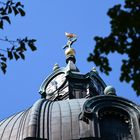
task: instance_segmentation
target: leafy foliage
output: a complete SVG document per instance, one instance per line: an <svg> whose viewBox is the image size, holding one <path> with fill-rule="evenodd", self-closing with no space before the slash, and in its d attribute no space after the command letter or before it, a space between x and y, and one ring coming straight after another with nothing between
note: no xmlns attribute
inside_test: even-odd
<svg viewBox="0 0 140 140"><path fill-rule="evenodd" d="M11 60L14 59L16 60L21 59L25 59L25 57L24 52L27 51L27 47L31 49L31 51L35 51L37 49L35 45L36 40L34 39L28 39L28 37L26 37L23 39L10 40L7 38L3 38L5 39L0 38L0 42L1 41L7 42L10 46L11 47L6 47L6 49L0 48L0 67L4 74L6 73L7 64L7 60ZM1 1L0 2L1 7L0 8L0 29L3 29L6 22L10 24L11 24L10 14L14 14L16 17L16 15L25 16L24 5L23 5L19 2L13 2L13 0L9 0L5 3Z"/></svg>
<svg viewBox="0 0 140 140"><path fill-rule="evenodd" d="M119 54L124 55L124 54L128 56L127 58L122 60L121 71L120 77L120 81L124 81L128 83L131 81L133 89L136 91L137 95L140 95L140 1L138 0L125 0L125 2L124 6L120 5L116 5L108 11L108 15L111 19L110 23L111 27L111 33L106 37L100 37L96 36L94 39L96 43L96 44L92 54L91 52L88 58L88 61L94 61L94 62L100 69L100 70L108 75L109 73L112 69L109 64L109 61L107 57L108 54L111 53L117 52Z"/></svg>

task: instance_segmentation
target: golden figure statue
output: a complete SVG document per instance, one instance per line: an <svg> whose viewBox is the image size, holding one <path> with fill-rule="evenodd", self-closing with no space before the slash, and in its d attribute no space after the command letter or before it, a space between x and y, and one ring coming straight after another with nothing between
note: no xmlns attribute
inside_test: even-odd
<svg viewBox="0 0 140 140"><path fill-rule="evenodd" d="M73 34L74 33L69 33L65 32L65 34L67 38L67 44L62 48L67 50L65 50L65 55L68 56L75 56L75 50L71 47L73 43L77 40L77 35Z"/></svg>
<svg viewBox="0 0 140 140"><path fill-rule="evenodd" d="M63 47L63 49L70 48L71 48L72 44L77 40L77 35L73 34L74 33L69 33L65 32L65 34L67 38L68 42L67 40L67 44Z"/></svg>

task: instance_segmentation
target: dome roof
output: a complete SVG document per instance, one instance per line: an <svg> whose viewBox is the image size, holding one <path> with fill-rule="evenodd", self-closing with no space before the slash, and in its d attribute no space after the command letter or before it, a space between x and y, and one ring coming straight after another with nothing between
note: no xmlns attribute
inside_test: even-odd
<svg viewBox="0 0 140 140"><path fill-rule="evenodd" d="M45 140L68 140L84 139L96 137L100 137L96 127L98 127L100 119L102 120L105 116L110 115L121 120L121 122L116 121L121 124L123 119L124 123L124 127L130 125L130 121L135 121L132 123L136 123L137 118L140 114L140 110L137 105L125 99L119 97L113 96L96 96L89 99L82 98L84 99L75 99L59 101L52 101L44 99L40 99L30 108L22 112L16 114L0 122L0 140L25 140L23 139L30 140L40 139ZM130 130L126 127L123 133L128 133L128 138L132 137ZM100 128L101 130L101 125Z"/></svg>
<svg viewBox="0 0 140 140"><path fill-rule="evenodd" d="M86 100L87 99L77 99L71 100L59 101L53 102L48 100L42 99L40 99L30 108L22 112L16 114L0 122L0 140L16 140L14 139L23 140L24 138L33 137L47 139L73 139L77 139L81 132L84 135L90 136L88 135L90 134L85 132L89 131L88 127L84 124L80 124L78 118L79 115L81 111L83 105Z"/></svg>

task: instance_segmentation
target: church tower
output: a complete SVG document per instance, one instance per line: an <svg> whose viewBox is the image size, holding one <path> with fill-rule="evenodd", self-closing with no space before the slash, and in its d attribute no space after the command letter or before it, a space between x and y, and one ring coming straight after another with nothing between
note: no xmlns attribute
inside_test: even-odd
<svg viewBox="0 0 140 140"><path fill-rule="evenodd" d="M0 123L0 140L140 140L140 107L134 103L124 98L116 96L116 90L111 86L107 86L100 76L95 68L85 74L80 73L80 71L76 65L75 51L72 47L73 43L77 40L76 34L66 33L67 39L67 44L64 46L66 59L66 66L61 68L58 64L54 65L53 71L43 82L40 87L39 91L41 98L36 101L31 107L6 119L2 120Z"/></svg>

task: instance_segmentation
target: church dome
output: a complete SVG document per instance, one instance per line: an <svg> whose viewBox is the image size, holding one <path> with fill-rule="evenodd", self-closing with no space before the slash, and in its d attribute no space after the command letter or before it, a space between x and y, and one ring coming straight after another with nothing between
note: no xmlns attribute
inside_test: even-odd
<svg viewBox="0 0 140 140"><path fill-rule="evenodd" d="M16 139L21 140L29 138L53 139L78 139L79 133L83 133L84 132L80 132L80 127L83 127L79 124L78 117L78 116L81 111L81 109L86 99L82 99L59 101L54 102L44 99L39 99L32 107L22 112L16 114L4 120L0 123L0 139L3 140L14 140ZM82 126L86 128L85 132L89 131L87 126Z"/></svg>
<svg viewBox="0 0 140 140"><path fill-rule="evenodd" d="M112 135L111 130L116 131L116 138L118 134L122 138L133 138L135 137L131 134L135 132L132 128L132 124L136 126L137 117L140 113L140 109L133 103L125 99L119 97L113 96L107 96L104 95L100 96L96 96L89 99L81 98L83 99L75 99L59 101L52 101L45 99L40 99L35 102L33 106L22 112L16 114L0 122L0 139L3 140L72 140L85 139L85 140L89 139L98 138L106 135L106 138L112 137L113 138L109 140L114 140ZM140 135L137 130L135 135ZM120 129L119 132L115 129L117 128ZM107 136L106 134L111 133ZM113 124L118 126L113 126ZM110 124L110 129L108 128Z"/></svg>
<svg viewBox="0 0 140 140"><path fill-rule="evenodd" d="M89 72L85 74L80 73L80 72L75 63L76 63L75 53L73 53L74 49L71 49L71 45L77 40L76 35L67 33L68 41L64 48L73 51L66 54L66 60L67 66L62 68L57 64L55 64L52 74L45 78L45 79L41 85L39 92L41 96L41 99L37 100L31 107L8 118L1 121L0 124L0 140L140 140L140 107L134 103L126 99L117 96L115 88L111 86L107 86L101 78L98 73L96 69L94 68Z"/></svg>

